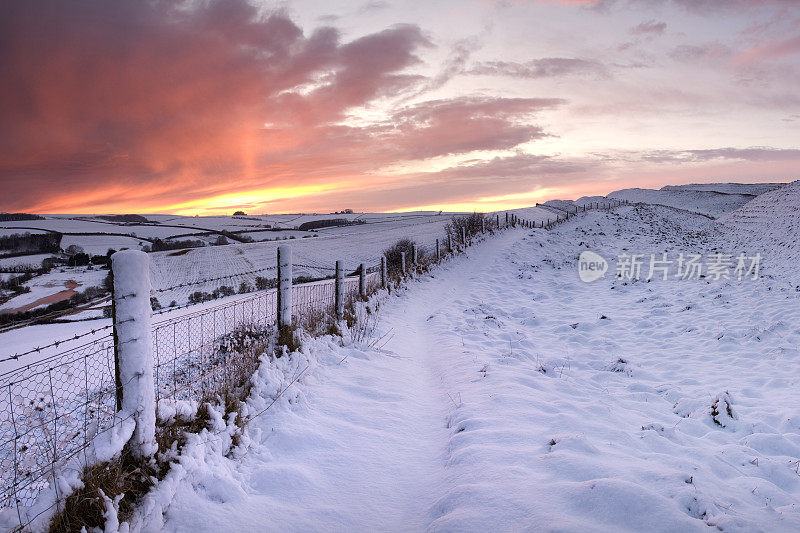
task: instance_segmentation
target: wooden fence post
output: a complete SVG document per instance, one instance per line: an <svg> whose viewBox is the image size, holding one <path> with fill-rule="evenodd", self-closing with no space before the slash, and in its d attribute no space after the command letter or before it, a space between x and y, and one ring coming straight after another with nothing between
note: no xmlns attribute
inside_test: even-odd
<svg viewBox="0 0 800 533"><path fill-rule="evenodd" d="M406 252L402 251L404 252L401 252L401 273L404 277L405 276L406 272Z"/></svg>
<svg viewBox="0 0 800 533"><path fill-rule="evenodd" d="M277 252L278 276L278 298L277 302L278 306L278 325L280 329L286 328L292 325L292 267L291 246L278 246Z"/></svg>
<svg viewBox="0 0 800 533"><path fill-rule="evenodd" d="M440 254L439 239L436 239L435 244L435 250L436 262L439 262L440 258Z"/></svg>
<svg viewBox="0 0 800 533"><path fill-rule="evenodd" d="M335 266L335 311L337 320L342 320L344 315L344 275L343 260L337 260Z"/></svg>
<svg viewBox="0 0 800 533"><path fill-rule="evenodd" d="M412 270L415 269L418 261L417 249L416 244L412 244Z"/></svg>
<svg viewBox="0 0 800 533"><path fill-rule="evenodd" d="M467 244L466 239L466 227L464 226L462 226L461 236L462 238L462 243L465 248L466 248Z"/></svg>
<svg viewBox="0 0 800 533"><path fill-rule="evenodd" d="M156 407L155 403L154 364L152 350L151 317L152 313L150 298L149 255L139 250L123 250L112 255L114 312L113 325L115 344L115 352L118 356L119 381L122 386L122 411L131 415L135 423L134 433L127 444L133 456L139 458L150 458L159 450L155 438Z"/></svg>
<svg viewBox="0 0 800 533"><path fill-rule="evenodd" d="M485 234L485 219L483 216L481 219L481 233L484 234Z"/></svg>
<svg viewBox="0 0 800 533"><path fill-rule="evenodd" d="M112 326L112 335L114 350L115 376L115 395L116 411L122 411L123 392L122 381L120 376L119 343L117 335L117 330L116 326ZM114 270L113 263L109 274L111 282L111 311L112 323L116 324L117 320L117 316L115 300L115 293Z"/></svg>
<svg viewBox="0 0 800 533"><path fill-rule="evenodd" d="M452 238L450 234L448 234L447 239L448 249L448 253L451 253L451 255L453 250L452 247Z"/></svg>
<svg viewBox="0 0 800 533"><path fill-rule="evenodd" d="M500 225L499 214L497 214L496 217L496 222L498 230L500 229Z"/></svg>
<svg viewBox="0 0 800 533"><path fill-rule="evenodd" d="M360 270L359 275L359 293L362 298L365 298L367 294L366 285L366 265L363 263L361 263L359 269Z"/></svg>
<svg viewBox="0 0 800 533"><path fill-rule="evenodd" d="M387 275L386 260L385 256L381 256L380 269L381 267L381 288L386 290L387 286Z"/></svg>

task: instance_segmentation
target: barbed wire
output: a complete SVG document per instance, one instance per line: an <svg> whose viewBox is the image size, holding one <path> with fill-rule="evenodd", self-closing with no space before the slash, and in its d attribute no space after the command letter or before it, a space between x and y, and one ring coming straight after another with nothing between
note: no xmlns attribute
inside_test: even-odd
<svg viewBox="0 0 800 533"><path fill-rule="evenodd" d="M54 347L57 347L65 343L74 341L113 328L115 324L108 324L108 325L93 329L81 334L76 334L66 339L58 340L46 345L33 348L25 352L16 353L12 356L0 359L0 363L6 362L12 360L17 360L21 357L35 353L39 353L43 350ZM135 318L131 318L115 323L118 325L135 321Z"/></svg>
<svg viewBox="0 0 800 533"><path fill-rule="evenodd" d="M608 210L625 205L629 205L624 202L626 201L614 200L610 202L593 202L575 207L575 211L554 206L545 206L563 212L567 215L563 217L559 214L555 213L556 217L555 220L548 218L546 223L543 219L539 222L529 220L519 216L515 216L516 224L535 229L538 223L540 228L549 229L555 224L566 221L572 216L591 210ZM597 207L593 207L596 203Z"/></svg>
<svg viewBox="0 0 800 533"><path fill-rule="evenodd" d="M336 271L335 267L329 267L314 265L309 265L303 264L295 263L291 266L295 267L306 268L317 270Z"/></svg>
<svg viewBox="0 0 800 533"><path fill-rule="evenodd" d="M249 275L273 270L277 270L277 266L272 266L250 271L234 274L203 279L179 284L164 288L153 289L152 293L161 293L170 291L179 288L189 287L226 279L237 278Z"/></svg>
<svg viewBox="0 0 800 533"><path fill-rule="evenodd" d="M103 296L80 305L77 307L53 312L26 320L14 323L6 327L0 328L0 333L4 333L22 327L31 325L67 314L85 310L110 298L110 293Z"/></svg>

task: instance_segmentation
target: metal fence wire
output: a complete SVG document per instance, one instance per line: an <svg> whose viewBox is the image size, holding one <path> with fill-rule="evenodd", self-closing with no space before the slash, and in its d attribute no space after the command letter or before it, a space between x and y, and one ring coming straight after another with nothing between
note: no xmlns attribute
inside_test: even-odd
<svg viewBox="0 0 800 533"><path fill-rule="evenodd" d="M116 407L113 338L109 335L84 345L24 366L0 375L0 482L0 507L24 507L30 505L41 490L47 487L58 469L78 453L85 453L96 436L121 422Z"/></svg>
<svg viewBox="0 0 800 533"><path fill-rule="evenodd" d="M333 313L335 302L335 284L328 280L318 282L314 282L301 285L292 286L292 314L299 323L307 322L313 319L315 315Z"/></svg>
<svg viewBox="0 0 800 533"><path fill-rule="evenodd" d="M219 396L224 396L254 371L259 355L268 349L272 331L276 321L276 292L270 289L235 301L157 323L153 328L153 353L155 365L154 375L157 405L161 399L204 401Z"/></svg>
<svg viewBox="0 0 800 533"><path fill-rule="evenodd" d="M80 453L86 454L84 465L94 464L94 458L89 457L92 439L123 421L116 409L116 391L113 335L109 333L101 338L64 352L20 367L0 375L0 510L16 508L21 525L30 522L23 514L42 490L48 487L58 471L70 459ZM260 355L272 349L277 327L277 290L269 289L244 296L231 302L209 307L154 323L152 329L156 406L163 405L161 401L205 401L226 396L245 383L257 368ZM306 326L317 316L334 314L335 308L335 279L292 285L292 315L296 324ZM359 275L344 278L343 290L345 306L359 297L360 283ZM379 267L370 267L365 276L367 294L374 292L381 284Z"/></svg>

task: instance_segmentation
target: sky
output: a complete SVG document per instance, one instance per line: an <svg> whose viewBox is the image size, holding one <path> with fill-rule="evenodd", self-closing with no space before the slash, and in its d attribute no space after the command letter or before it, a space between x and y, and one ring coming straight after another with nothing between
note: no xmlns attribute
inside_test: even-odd
<svg viewBox="0 0 800 533"><path fill-rule="evenodd" d="M556 198L570 199L628 188L717 181L756 182L800 180L800 0L359 0L249 1L243 0L28 0L0 3L0 211L48 213L126 213L227 214L239 209L251 214L298 212L439 210L488 211L521 207Z"/></svg>

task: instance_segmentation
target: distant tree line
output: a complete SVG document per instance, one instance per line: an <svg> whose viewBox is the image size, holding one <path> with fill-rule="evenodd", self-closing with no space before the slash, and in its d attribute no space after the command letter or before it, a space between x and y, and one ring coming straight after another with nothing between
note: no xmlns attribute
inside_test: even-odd
<svg viewBox="0 0 800 533"><path fill-rule="evenodd" d="M108 221L112 222L131 223L150 223L152 222L145 217L140 215L130 214L125 214L121 215L105 215L96 217L99 219Z"/></svg>
<svg viewBox="0 0 800 533"><path fill-rule="evenodd" d="M46 218L36 215L32 214L20 213L0 213L0 221L11 221L34 220L43 220Z"/></svg>
<svg viewBox="0 0 800 533"><path fill-rule="evenodd" d="M304 231L326 227L343 226L365 224L365 220L355 220L351 221L346 219L320 219L303 223L298 228L299 230Z"/></svg>
<svg viewBox="0 0 800 533"><path fill-rule="evenodd" d="M0 279L0 290L11 292L15 296L21 294L30 292L30 288L22 284L26 282L34 277L33 273L28 272L18 276L13 276L6 279Z"/></svg>
<svg viewBox="0 0 800 533"><path fill-rule="evenodd" d="M169 240L155 239L151 246L151 251L155 252L162 251L175 250L187 248L205 247L205 242L201 240Z"/></svg>
<svg viewBox="0 0 800 533"><path fill-rule="evenodd" d="M11 253L2 254L7 257L17 254L22 255L37 253L59 253L61 249L61 242L63 235L59 233L38 233L32 234L27 232L25 233L0 236L0 250L7 250Z"/></svg>

